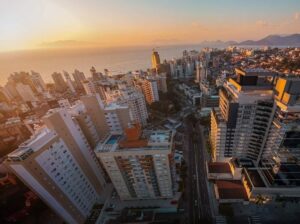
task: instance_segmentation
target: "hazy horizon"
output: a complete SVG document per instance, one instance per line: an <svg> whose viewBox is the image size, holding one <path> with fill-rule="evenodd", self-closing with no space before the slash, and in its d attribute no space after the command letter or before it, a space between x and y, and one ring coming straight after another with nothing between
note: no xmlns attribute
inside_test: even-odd
<svg viewBox="0 0 300 224"><path fill-rule="evenodd" d="M71 74L75 69L77 69L84 72L87 77L90 76L89 70L93 65L99 72L103 72L104 68L108 69L114 73L125 73L131 71L150 68L151 61L150 59L152 50L152 46L137 46L135 47L131 47L81 48L77 48L61 49L57 48L47 49L23 50L8 52L0 52L0 85L4 85L11 73L23 71L28 72L33 70L41 74L46 82L53 82L51 75L54 72L61 72L64 70ZM182 55L183 50L200 50L203 46L195 44L175 45L157 46L156 48L160 54L161 60L167 59L167 61Z"/></svg>
<svg viewBox="0 0 300 224"><path fill-rule="evenodd" d="M250 39L259 39L271 34L287 34L300 33L300 1L295 0L281 1L277 0L253 1L222 0L204 1L191 0L185 1L176 0L172 1L165 0L143 1L134 0L128 1L116 0L112 1L102 0L88 0L83 2L79 0L25 0L21 1L13 0L2 0L0 4L0 51L12 51L22 49L32 49L57 46L82 47L101 47L149 45L184 44L198 44L205 40L211 41L216 40L226 41L230 40L239 41Z"/></svg>

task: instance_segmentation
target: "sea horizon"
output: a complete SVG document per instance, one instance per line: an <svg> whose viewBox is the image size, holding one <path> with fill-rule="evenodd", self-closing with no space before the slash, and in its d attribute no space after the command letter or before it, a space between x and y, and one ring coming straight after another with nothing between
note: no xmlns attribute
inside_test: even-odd
<svg viewBox="0 0 300 224"><path fill-rule="evenodd" d="M113 73L111 74L125 73L138 70L144 70L151 67L151 57L152 49L155 48L160 54L161 61L181 57L183 50L197 50L199 51L204 47L199 44L187 44L185 45L166 45L154 47L148 46L113 47L101 47L91 48L91 47L71 49L67 48L53 48L41 49L23 50L7 52L0 52L0 84L3 85L11 73L23 71L28 72L32 70L41 74L45 82L53 82L51 75L54 72L59 72L66 71L72 74L76 68L81 71L88 77L90 76L90 69L93 65L97 71L102 72L107 69Z"/></svg>

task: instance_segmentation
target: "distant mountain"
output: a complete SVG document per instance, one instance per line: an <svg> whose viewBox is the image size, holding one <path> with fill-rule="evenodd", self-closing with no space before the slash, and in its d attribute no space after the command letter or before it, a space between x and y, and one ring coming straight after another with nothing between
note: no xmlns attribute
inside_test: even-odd
<svg viewBox="0 0 300 224"><path fill-rule="evenodd" d="M207 46L211 46L226 47L232 45L254 46L292 46L297 47L295 46L300 46L300 34L293 34L291 35L270 35L266 37L256 41L252 40L248 40L240 42L232 41L225 41L225 42L220 40L212 41L205 41L201 42L201 45Z"/></svg>
<svg viewBox="0 0 300 224"><path fill-rule="evenodd" d="M214 46L224 46L235 45L239 43L235 41L226 41L226 42L219 40L215 40L217 41L205 41L201 42L201 45Z"/></svg>
<svg viewBox="0 0 300 224"><path fill-rule="evenodd" d="M239 43L235 41L228 41L223 43L226 45L237 45Z"/></svg>
<svg viewBox="0 0 300 224"><path fill-rule="evenodd" d="M270 35L262 39L256 41L250 40L244 41L237 44L239 45L246 45L250 46L254 45L273 46L300 46L300 34L294 34L290 35Z"/></svg>

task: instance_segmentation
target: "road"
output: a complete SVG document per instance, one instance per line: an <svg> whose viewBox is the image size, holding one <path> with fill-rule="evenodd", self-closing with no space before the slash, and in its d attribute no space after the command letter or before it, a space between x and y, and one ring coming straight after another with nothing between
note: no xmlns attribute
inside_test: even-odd
<svg viewBox="0 0 300 224"><path fill-rule="evenodd" d="M203 132L201 126L196 124L194 129L192 122L186 117L184 124L185 131L184 134L184 143L185 149L184 154L188 168L188 176L186 179L186 189L188 205L188 212L189 222L194 224L199 223L211 223L212 219L212 215L211 211L208 191L207 186L207 181L205 163L207 157L205 149L205 142L203 136ZM193 132L195 136L193 140L193 138Z"/></svg>

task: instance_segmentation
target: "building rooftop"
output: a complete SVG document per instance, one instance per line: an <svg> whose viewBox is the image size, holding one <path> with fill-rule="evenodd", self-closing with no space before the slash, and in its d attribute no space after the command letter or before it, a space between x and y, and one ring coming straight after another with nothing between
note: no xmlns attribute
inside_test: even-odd
<svg viewBox="0 0 300 224"><path fill-rule="evenodd" d="M246 76L274 76L275 74L274 72L261 68L237 68L235 69L236 73Z"/></svg>
<svg viewBox="0 0 300 224"><path fill-rule="evenodd" d="M209 162L208 165L208 169L209 173L230 173L230 174L232 173L230 167L229 163L223 162Z"/></svg>
<svg viewBox="0 0 300 224"><path fill-rule="evenodd" d="M125 135L118 135L110 134L102 141L96 146L95 151L98 152L111 152L115 151L136 150L147 150L164 149L169 150L172 144L174 133L173 131L159 130L141 130L141 125L135 125L125 130Z"/></svg>
<svg viewBox="0 0 300 224"><path fill-rule="evenodd" d="M55 132L50 130L46 128L43 128L39 130L29 139L20 145L17 149L12 152L8 154L8 160L17 161L23 160L25 159L31 154L39 150L40 149L50 141L58 135Z"/></svg>
<svg viewBox="0 0 300 224"><path fill-rule="evenodd" d="M279 167L276 173L273 172L273 170L263 169L263 174L267 179L271 185L269 186L272 187L278 187L276 188L283 187L299 187L300 185L300 167L298 164L282 163ZM254 185L254 181L252 177L251 180Z"/></svg>
<svg viewBox="0 0 300 224"><path fill-rule="evenodd" d="M218 192L220 200L221 199L239 199L248 200L248 197L245 189L241 181L237 180L218 180L215 182Z"/></svg>
<svg viewBox="0 0 300 224"><path fill-rule="evenodd" d="M272 86L242 86L233 79L230 79L228 82L224 83L224 87L231 93L235 100L239 102L243 102L245 101L250 103L250 101L265 100L272 99L273 95Z"/></svg>
<svg viewBox="0 0 300 224"><path fill-rule="evenodd" d="M11 117L10 119L9 117L5 123L5 125L10 125L17 124L21 122L21 119L18 117Z"/></svg>
<svg viewBox="0 0 300 224"><path fill-rule="evenodd" d="M107 110L124 109L129 107L127 106L118 104L114 102L111 103L107 104L104 109Z"/></svg>
<svg viewBox="0 0 300 224"><path fill-rule="evenodd" d="M251 180L252 183L254 187L266 187L266 186L263 181L260 175L257 170L251 169L247 169L247 171L248 175Z"/></svg>

